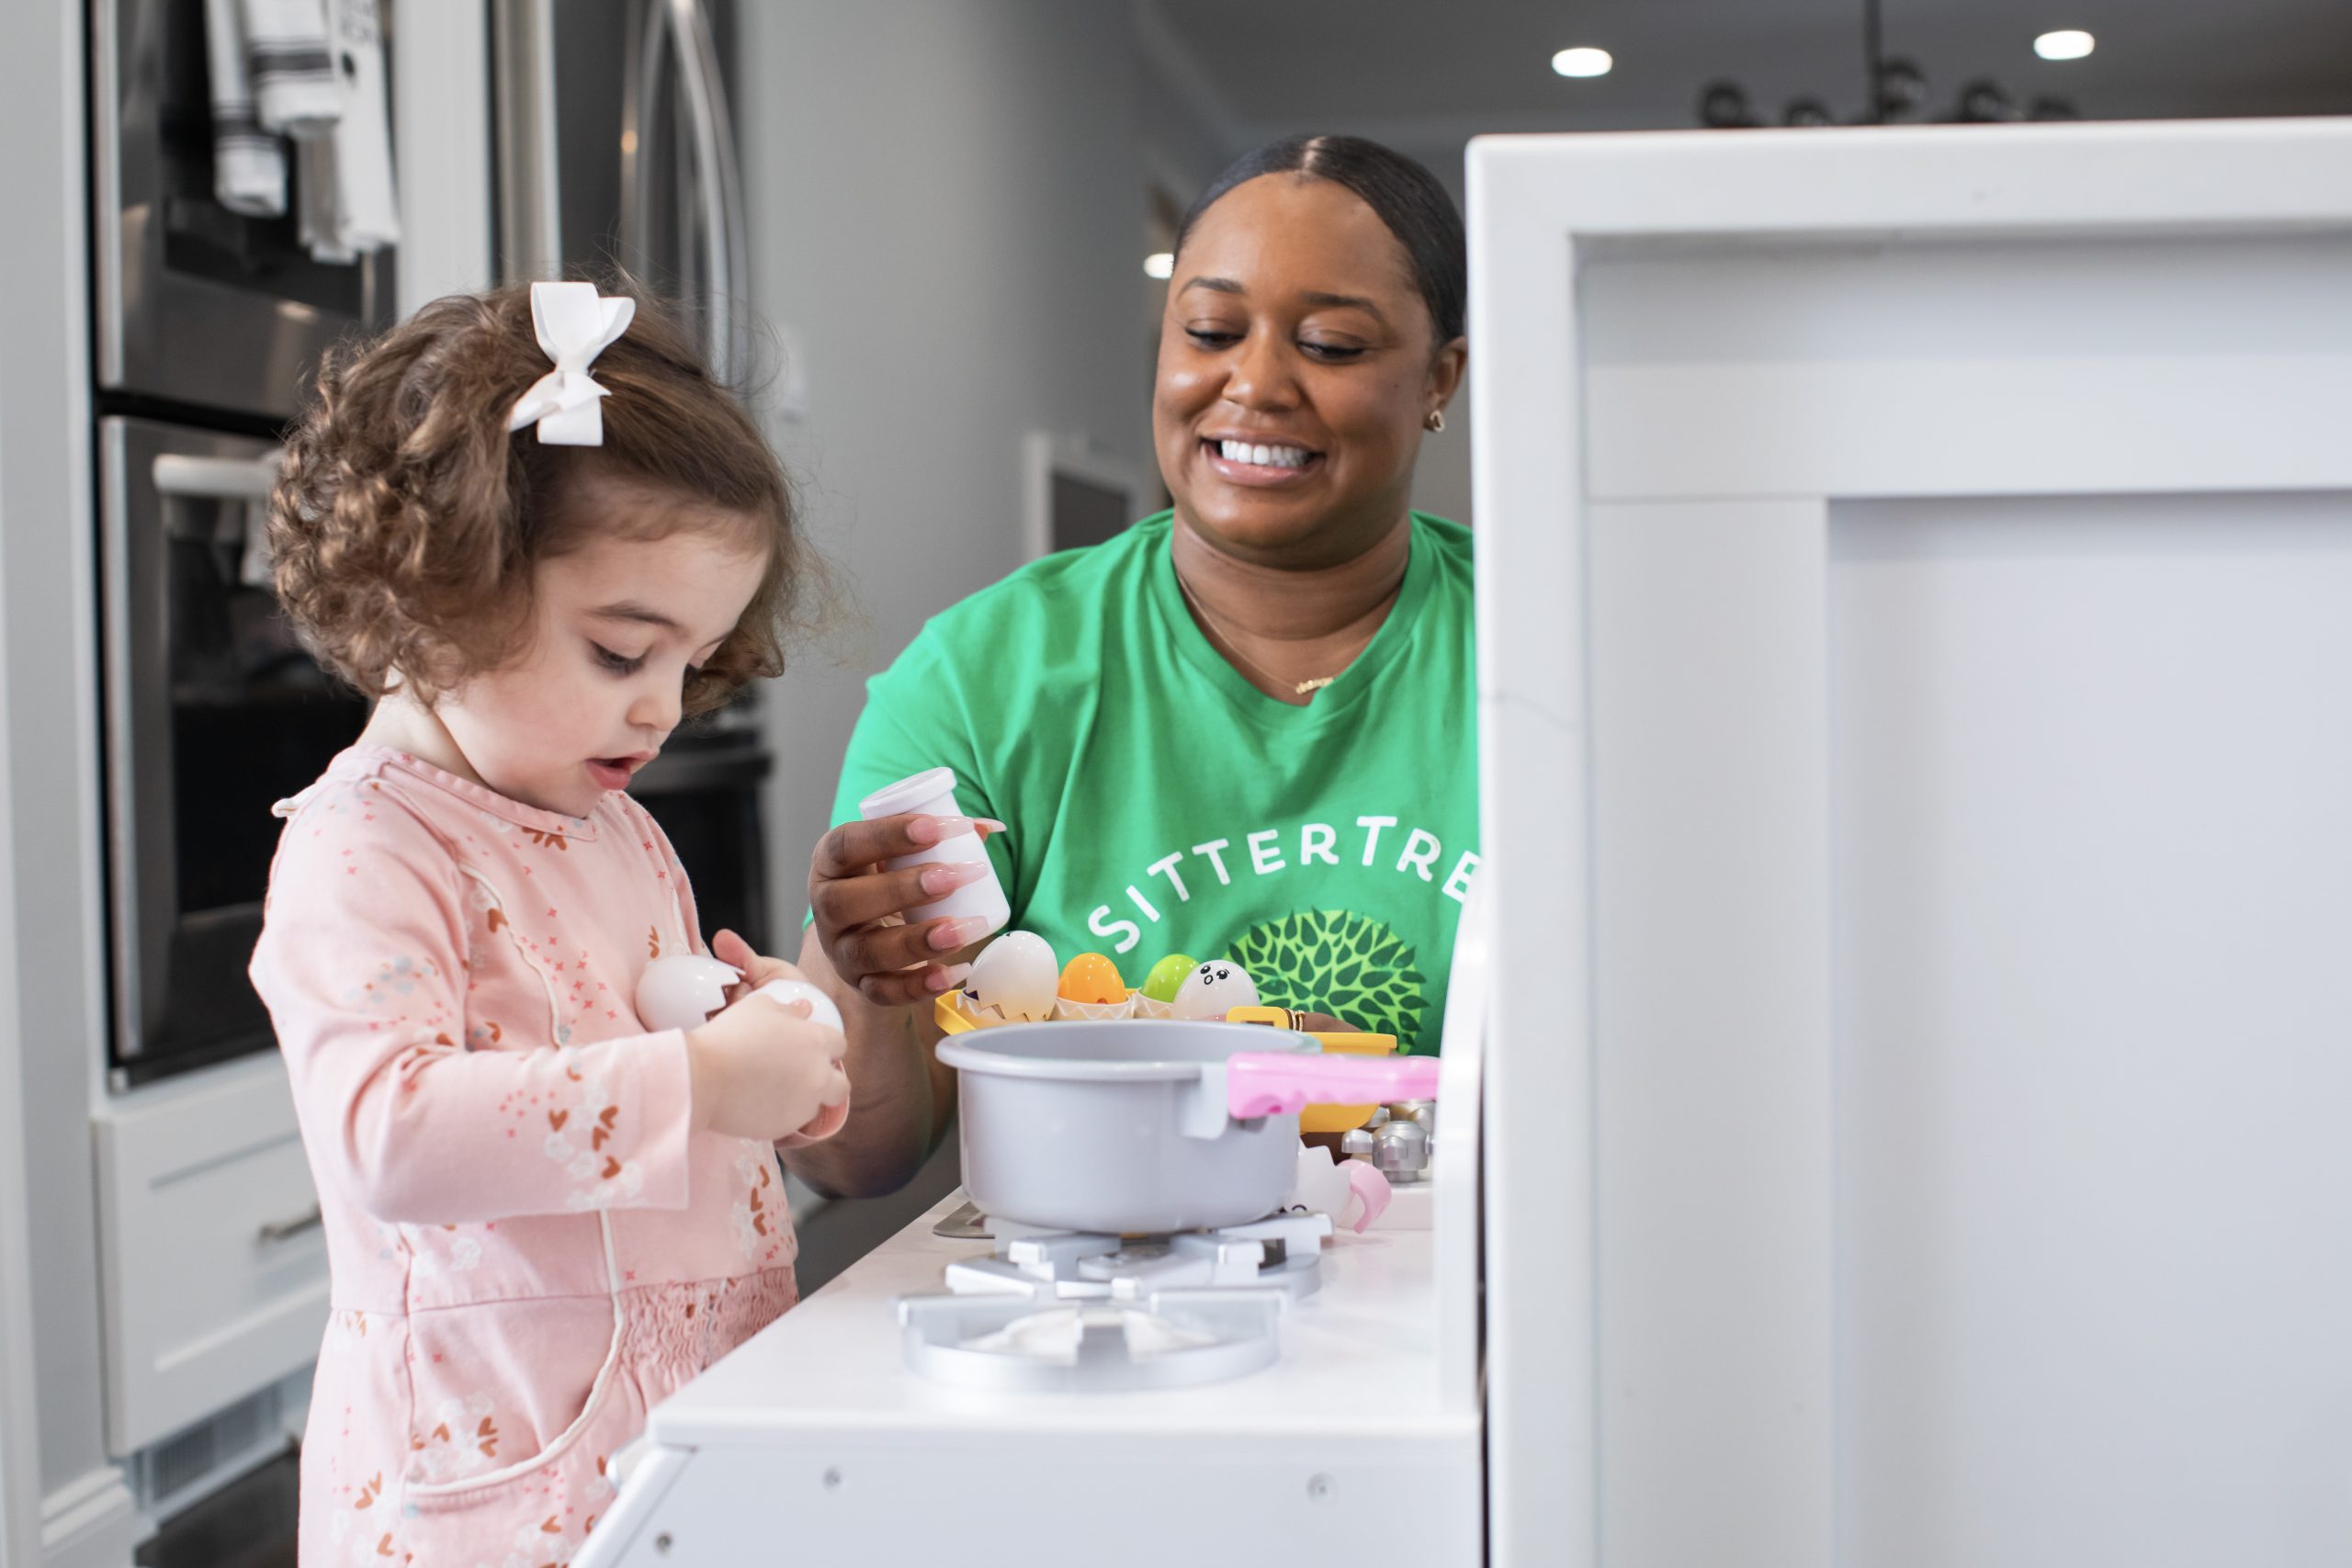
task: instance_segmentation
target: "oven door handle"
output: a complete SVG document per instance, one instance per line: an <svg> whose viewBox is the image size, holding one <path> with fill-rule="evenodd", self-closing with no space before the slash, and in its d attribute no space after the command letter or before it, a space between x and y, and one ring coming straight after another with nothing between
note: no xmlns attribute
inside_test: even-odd
<svg viewBox="0 0 2352 1568"><path fill-rule="evenodd" d="M651 284L656 278L652 220L655 144L662 85L670 44L670 21L666 0L640 0L642 22L629 37L622 107L622 157L619 247L623 263L641 283Z"/></svg>
<svg viewBox="0 0 2352 1568"><path fill-rule="evenodd" d="M180 499L266 501L280 478L283 449L274 449L255 458L239 458L172 454L157 455L152 465L152 482L157 493Z"/></svg>

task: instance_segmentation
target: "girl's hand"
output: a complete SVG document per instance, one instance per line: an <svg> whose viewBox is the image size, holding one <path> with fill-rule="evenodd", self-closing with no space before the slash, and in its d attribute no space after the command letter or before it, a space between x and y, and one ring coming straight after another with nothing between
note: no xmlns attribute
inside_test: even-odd
<svg viewBox="0 0 2352 1568"><path fill-rule="evenodd" d="M741 971L744 978L726 989L726 1000L731 1005L772 980L785 978L807 981L808 976L788 962L757 953L743 938L730 930L721 929L714 937L711 945L713 957Z"/></svg>
<svg viewBox="0 0 2352 1568"><path fill-rule="evenodd" d="M921 851L965 829L958 820L910 814L842 824L821 838L812 857L808 893L818 939L838 975L873 1004L901 1007L925 1001L954 984L946 966L969 958L968 950L996 929L983 918L942 919L907 925L904 911L941 897L988 874L985 863L922 865L894 872L883 869L888 861ZM1001 823L977 818L971 826L982 836L1005 830Z"/></svg>
<svg viewBox="0 0 2352 1568"><path fill-rule="evenodd" d="M846 1105L851 1090L841 1058L847 1046L842 1033L809 1020L806 1000L786 1005L755 994L733 1004L686 1035L692 1077L693 1119L697 1125L722 1134L773 1142L800 1131L831 1109Z"/></svg>

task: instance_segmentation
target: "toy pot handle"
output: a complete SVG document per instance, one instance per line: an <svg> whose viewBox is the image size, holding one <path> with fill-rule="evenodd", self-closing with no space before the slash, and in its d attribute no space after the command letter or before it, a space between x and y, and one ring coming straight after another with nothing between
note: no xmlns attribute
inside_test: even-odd
<svg viewBox="0 0 2352 1568"><path fill-rule="evenodd" d="M1351 1192L1359 1201L1362 1213L1351 1227L1357 1234L1363 1233L1380 1217L1391 1201L1392 1188L1383 1174L1363 1158L1351 1158L1343 1161Z"/></svg>
<svg viewBox="0 0 2352 1568"><path fill-rule="evenodd" d="M1231 1117L1241 1120L1297 1111L1308 1104L1346 1104L1436 1099L1440 1064L1436 1057L1377 1057L1271 1052L1237 1053L1227 1059L1227 1107Z"/></svg>

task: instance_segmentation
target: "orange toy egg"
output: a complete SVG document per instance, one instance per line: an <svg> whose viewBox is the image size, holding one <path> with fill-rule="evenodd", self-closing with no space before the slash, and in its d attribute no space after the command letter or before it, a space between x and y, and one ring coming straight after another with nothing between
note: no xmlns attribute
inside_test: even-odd
<svg viewBox="0 0 2352 1568"><path fill-rule="evenodd" d="M1126 998L1127 990L1115 966L1108 957L1095 953L1085 953L1075 957L1062 969L1057 993L1062 998L1078 1002L1103 1004L1118 1002Z"/></svg>

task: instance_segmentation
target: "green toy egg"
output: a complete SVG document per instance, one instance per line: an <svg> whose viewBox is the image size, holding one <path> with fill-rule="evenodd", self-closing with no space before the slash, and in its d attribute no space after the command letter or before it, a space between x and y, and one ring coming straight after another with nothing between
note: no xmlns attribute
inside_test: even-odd
<svg viewBox="0 0 2352 1568"><path fill-rule="evenodd" d="M1197 966L1197 962L1189 955L1178 953L1163 958L1148 973L1142 988L1142 995L1151 999L1163 1002L1172 1001L1184 982Z"/></svg>

